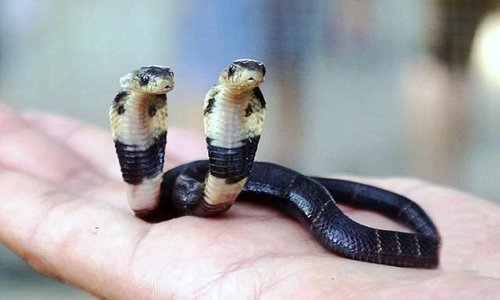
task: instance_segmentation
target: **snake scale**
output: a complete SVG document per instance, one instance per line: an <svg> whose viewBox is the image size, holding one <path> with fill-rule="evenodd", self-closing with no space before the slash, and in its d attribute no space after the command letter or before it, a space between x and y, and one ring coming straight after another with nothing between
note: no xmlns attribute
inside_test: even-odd
<svg viewBox="0 0 500 300"><path fill-rule="evenodd" d="M208 216L228 211L237 198L246 198L276 207L301 223L325 247L335 253L348 258L369 262L403 267L436 268L439 263L440 237L437 229L428 215L415 203L403 196L371 186L350 181L306 176L280 165L263 162L253 162L264 123L266 104L259 86L264 80L266 68L261 62L242 58L231 63L221 72L217 84L207 92L203 109L205 133L209 159L188 163L163 172L168 115L166 94L174 87L174 74L169 68L156 66L144 67L135 70L120 79L121 89L112 103L109 114L113 138L127 192L130 207L138 217L148 221L161 221L185 215ZM411 228L415 234L370 228L353 221L340 210L334 198L340 203L363 208L382 214Z"/></svg>

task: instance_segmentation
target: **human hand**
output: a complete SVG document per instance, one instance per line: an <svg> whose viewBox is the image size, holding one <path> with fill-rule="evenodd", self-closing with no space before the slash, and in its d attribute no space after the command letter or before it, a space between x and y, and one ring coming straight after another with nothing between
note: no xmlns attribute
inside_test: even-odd
<svg viewBox="0 0 500 300"><path fill-rule="evenodd" d="M237 203L224 216L213 218L182 217L156 224L149 224L134 217L128 208L117 161L109 132L63 118L40 114L21 115L0 106L0 241L24 259L36 270L57 280L63 281L88 291L97 297L111 299L216 298L353 298L421 298L427 295L467 299L500 295L500 207L469 195L411 179L355 179L403 194L421 205L434 220L442 236L441 264L437 270L405 269L350 260L325 251L302 226L278 211L251 203ZM203 156L203 138L198 142L172 129L168 137L167 160L175 164ZM369 212L344 208L350 217L365 224L388 229L403 230L398 225Z"/></svg>

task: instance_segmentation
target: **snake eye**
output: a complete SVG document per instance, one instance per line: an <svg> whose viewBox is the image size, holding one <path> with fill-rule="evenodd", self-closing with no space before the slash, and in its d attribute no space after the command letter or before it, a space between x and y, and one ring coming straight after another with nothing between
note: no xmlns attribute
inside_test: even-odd
<svg viewBox="0 0 500 300"><path fill-rule="evenodd" d="M141 77L140 75L140 83L138 83L142 86L147 85L150 79L150 77L146 75L142 75Z"/></svg>
<svg viewBox="0 0 500 300"><path fill-rule="evenodd" d="M236 66L232 64L229 66L228 73L228 78L232 76L232 74L233 76L236 70Z"/></svg>

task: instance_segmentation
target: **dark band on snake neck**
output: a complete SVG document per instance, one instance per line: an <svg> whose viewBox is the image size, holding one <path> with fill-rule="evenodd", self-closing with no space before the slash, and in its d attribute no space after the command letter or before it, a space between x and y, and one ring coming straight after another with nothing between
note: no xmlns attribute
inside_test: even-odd
<svg viewBox="0 0 500 300"><path fill-rule="evenodd" d="M115 141L115 146L121 168L123 180L127 183L134 185L141 184L146 179L153 179L159 174L163 172L163 162L165 153L166 135L165 131L154 138L154 143L145 150L137 149L136 145L130 145L124 144L119 141Z"/></svg>
<svg viewBox="0 0 500 300"><path fill-rule="evenodd" d="M213 146L211 144L211 139L207 137L207 141L209 156L210 172L214 177L225 179L227 184L232 184L242 180L248 176L252 167L260 136L246 139L242 141L242 146L235 148L228 148Z"/></svg>

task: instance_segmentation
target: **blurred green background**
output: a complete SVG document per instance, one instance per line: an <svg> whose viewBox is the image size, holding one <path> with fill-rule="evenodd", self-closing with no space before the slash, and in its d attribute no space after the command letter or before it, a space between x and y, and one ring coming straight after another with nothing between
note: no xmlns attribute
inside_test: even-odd
<svg viewBox="0 0 500 300"><path fill-rule="evenodd" d="M258 160L271 160L311 174L350 173L371 176L415 176L441 184L450 185L494 201L499 201L500 155L500 24L499 1L447 0L376 0L286 1L270 0L242 1L131 1L0 0L0 100L19 110L37 110L67 115L106 128L108 107L119 87L117 78L139 66L154 64L170 66L175 71L176 87L169 97L170 125L202 133L201 111L204 95L227 64L237 58L254 58L265 62L268 71L263 91L268 103L268 118L258 155ZM36 274L6 249L0 247L0 299L87 299L91 296Z"/></svg>

